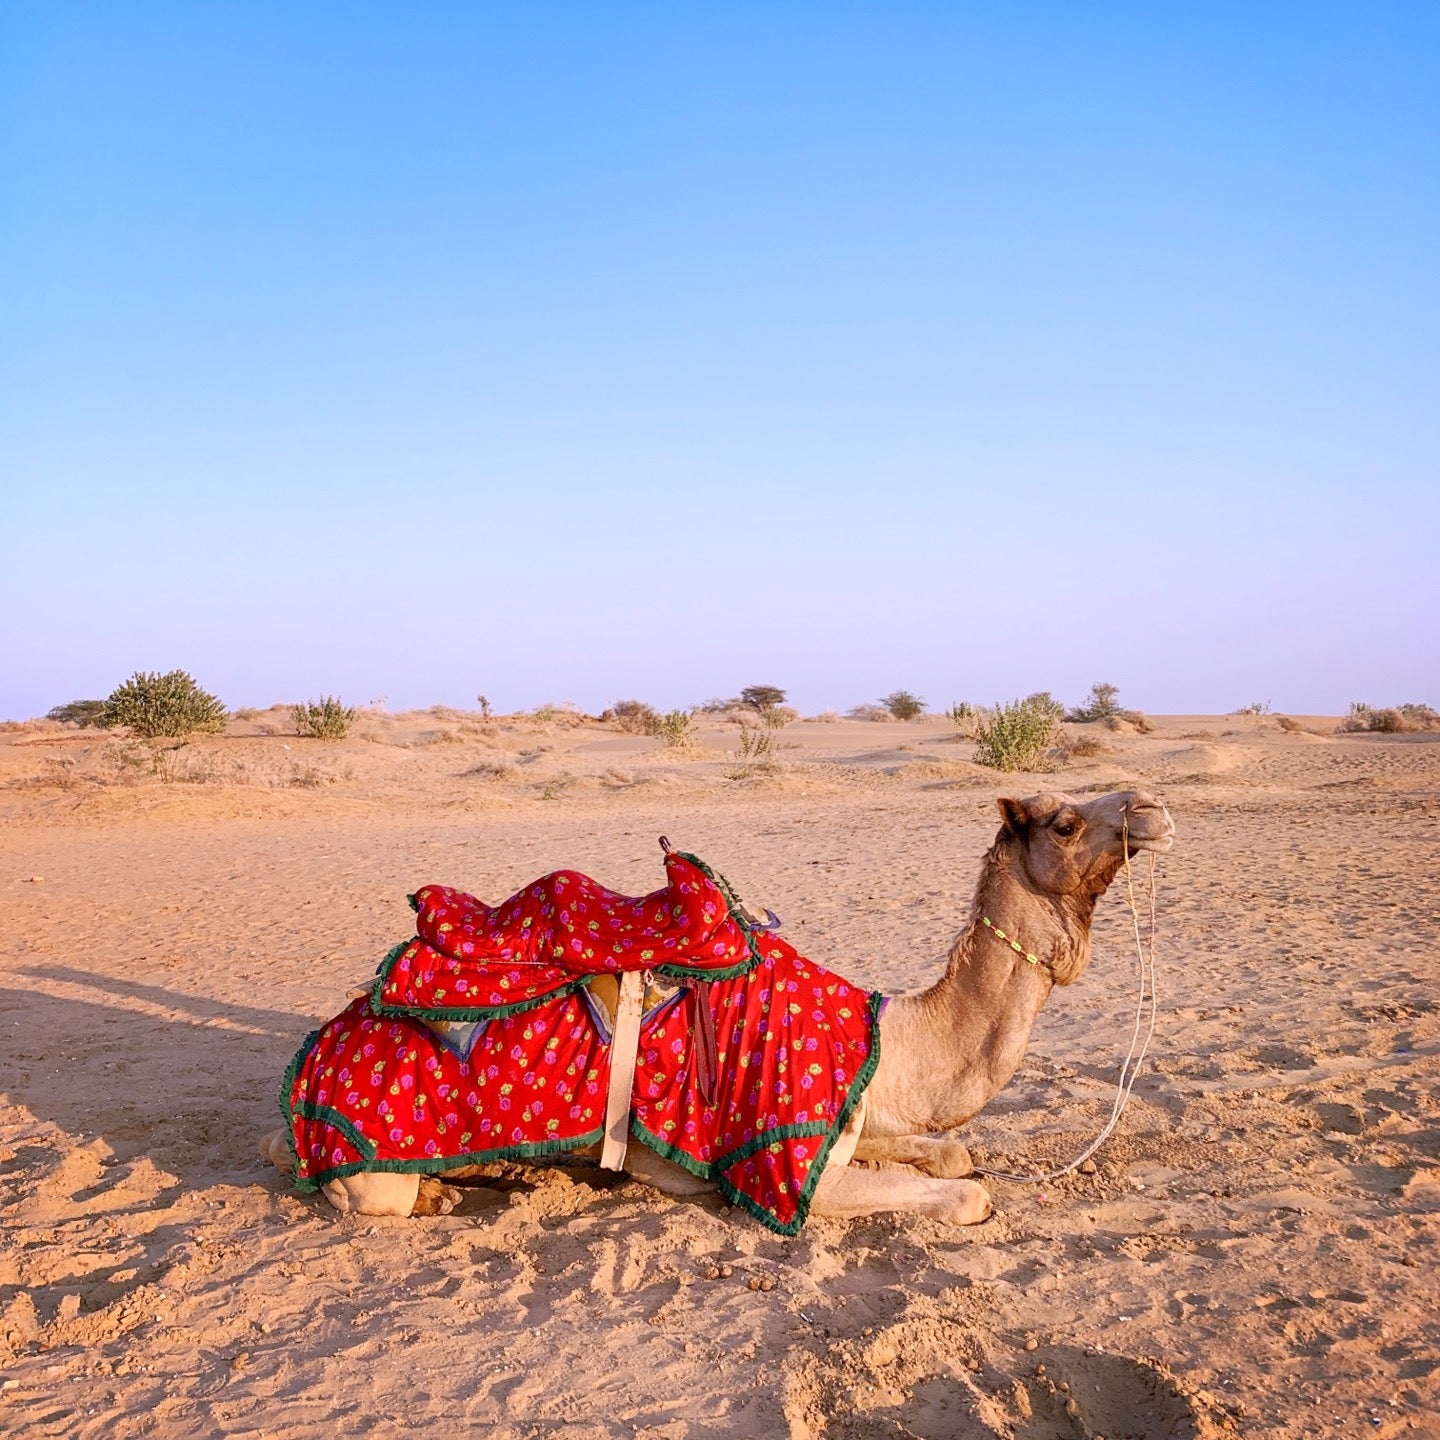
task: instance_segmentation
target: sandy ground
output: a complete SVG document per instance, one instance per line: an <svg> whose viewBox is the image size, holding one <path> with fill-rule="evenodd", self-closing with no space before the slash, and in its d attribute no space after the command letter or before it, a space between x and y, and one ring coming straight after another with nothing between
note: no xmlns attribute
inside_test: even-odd
<svg viewBox="0 0 1440 1440"><path fill-rule="evenodd" d="M711 724L689 755L594 724L493 722L451 711L363 719L344 743L299 740L277 709L175 750L37 722L0 736L0 1432L19 1436L403 1434L434 1420L496 1437L798 1437L1439 1436L1440 1042L1434 974L1440 951L1440 736L1335 735L1333 718L1168 717L1148 736L1089 727L1105 748L1048 776L1001 776L974 766L946 721L798 723L779 732L778 771L739 776L736 727ZM1166 798L1179 832L1159 871L1161 1024L1133 1103L1094 1172L1042 1187L991 1182L997 1217L967 1230L914 1219L817 1220L786 1241L716 1199L676 1203L577 1163L530 1171L503 1167L443 1220L342 1219L256 1158L256 1137L276 1124L278 1080L299 1042L410 928L405 892L438 880L496 900L546 870L569 865L636 894L661 884L659 833L710 860L749 898L776 908L800 948L855 980L898 992L933 976L966 907L999 794L1102 791L1140 782ZM1026 1066L966 1135L990 1163L1032 1169L1075 1155L1102 1123L1133 1015L1136 964L1121 896L1102 902L1092 969L1040 1017Z"/></svg>

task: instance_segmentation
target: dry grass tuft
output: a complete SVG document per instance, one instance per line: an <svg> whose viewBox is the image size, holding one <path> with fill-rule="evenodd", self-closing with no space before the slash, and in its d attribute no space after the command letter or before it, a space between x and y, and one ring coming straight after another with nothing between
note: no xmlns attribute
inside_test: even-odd
<svg viewBox="0 0 1440 1440"><path fill-rule="evenodd" d="M1062 764L1077 760L1111 753L1110 748L1093 735L1071 730L1067 731L1061 730L1057 747L1057 757Z"/></svg>
<svg viewBox="0 0 1440 1440"><path fill-rule="evenodd" d="M1363 702L1354 702L1338 728L1343 732L1398 733L1419 733L1440 730L1440 715L1428 705L1412 702L1392 707L1373 707Z"/></svg>

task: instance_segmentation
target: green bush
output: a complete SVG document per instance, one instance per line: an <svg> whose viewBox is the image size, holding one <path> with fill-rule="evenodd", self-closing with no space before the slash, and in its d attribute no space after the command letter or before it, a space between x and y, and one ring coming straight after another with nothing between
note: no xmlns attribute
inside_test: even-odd
<svg viewBox="0 0 1440 1440"><path fill-rule="evenodd" d="M898 690L881 699L880 703L896 720L908 721L923 714L924 700L905 690Z"/></svg>
<svg viewBox="0 0 1440 1440"><path fill-rule="evenodd" d="M666 746L674 748L687 748L695 742L696 730L692 711L682 709L669 712L656 718L651 732L662 740Z"/></svg>
<svg viewBox="0 0 1440 1440"><path fill-rule="evenodd" d="M146 738L177 737L196 732L217 732L223 729L228 717L225 707L216 697L203 690L187 672L176 670L165 674L137 672L107 697L101 722L106 727L124 726Z"/></svg>
<svg viewBox="0 0 1440 1440"><path fill-rule="evenodd" d="M1057 722L1065 717L1065 707L1053 697L1049 691L1039 691L1027 696L1025 703L1053 716Z"/></svg>
<svg viewBox="0 0 1440 1440"><path fill-rule="evenodd" d="M1065 714L1063 718L1072 722L1090 722L1104 720L1120 714L1121 710L1118 700L1118 687L1104 682L1093 683L1086 703Z"/></svg>
<svg viewBox="0 0 1440 1440"><path fill-rule="evenodd" d="M1036 771L1046 768L1046 751L1057 739L1058 723L1052 708L1033 698L996 706L990 714L979 719L976 724L975 762L995 769Z"/></svg>
<svg viewBox="0 0 1440 1440"><path fill-rule="evenodd" d="M356 709L345 707L339 697L325 695L317 703L303 702L292 707L291 714L300 736L321 739L344 739L356 717Z"/></svg>
<svg viewBox="0 0 1440 1440"><path fill-rule="evenodd" d="M107 702L103 700L77 700L55 707L48 712L46 718L58 722L80 726L100 726L104 724L104 718Z"/></svg>

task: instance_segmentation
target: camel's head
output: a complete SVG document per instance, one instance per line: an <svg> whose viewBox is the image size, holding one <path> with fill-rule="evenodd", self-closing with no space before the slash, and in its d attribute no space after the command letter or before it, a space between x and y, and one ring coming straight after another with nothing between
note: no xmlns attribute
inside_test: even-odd
<svg viewBox="0 0 1440 1440"><path fill-rule="evenodd" d="M999 840L1015 839L1027 883L1040 893L1090 904L1108 887L1129 853L1169 850L1173 842L1174 824L1163 804L1144 791L1118 791L1082 802L1064 794L1040 794L1023 800L1001 799L998 804L1004 822Z"/></svg>

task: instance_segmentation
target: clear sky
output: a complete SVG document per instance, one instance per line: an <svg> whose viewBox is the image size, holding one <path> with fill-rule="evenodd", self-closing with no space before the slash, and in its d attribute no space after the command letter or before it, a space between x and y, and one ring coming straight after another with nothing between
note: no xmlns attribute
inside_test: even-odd
<svg viewBox="0 0 1440 1440"><path fill-rule="evenodd" d="M776 683L804 709L845 708L903 686L939 707L1048 689L1073 703L1098 679L1150 712L1222 711L1260 700L1299 713L1440 697L1440 6L1411 4L871 4L85 3L9 3L0 19L0 718L106 694L135 670L186 669L233 707L338 693L351 702L601 706L631 696L669 707Z"/></svg>

